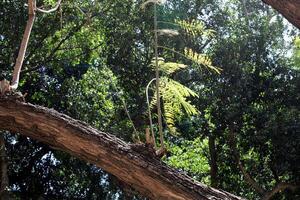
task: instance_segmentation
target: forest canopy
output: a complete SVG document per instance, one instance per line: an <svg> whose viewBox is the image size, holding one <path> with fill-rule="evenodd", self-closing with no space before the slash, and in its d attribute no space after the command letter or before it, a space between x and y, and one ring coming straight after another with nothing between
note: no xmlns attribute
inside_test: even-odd
<svg viewBox="0 0 300 200"><path fill-rule="evenodd" d="M299 30L294 27L275 10L261 1L229 0L170 0L157 2L138 0L63 0L55 12L36 15L28 46L22 67L18 91L22 93L27 102L54 109L75 119L83 121L101 131L110 133L127 142L137 144L146 142L146 129L155 136L155 148L165 147L162 162L202 183L247 199L275 199L292 200L300 198L300 39ZM23 199L147 199L116 177L93 165L28 137L1 129L1 198ZM28 16L28 6L25 0L8 0L0 2L0 80L12 80L13 67L17 59ZM46 9L56 6L57 0L38 1L37 6ZM161 82L157 83L156 69L158 68ZM156 113L159 106L162 114Z"/></svg>

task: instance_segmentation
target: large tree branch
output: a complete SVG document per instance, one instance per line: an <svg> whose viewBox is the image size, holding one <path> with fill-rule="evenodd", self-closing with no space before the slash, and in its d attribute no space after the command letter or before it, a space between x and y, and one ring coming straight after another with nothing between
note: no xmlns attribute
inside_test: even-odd
<svg viewBox="0 0 300 200"><path fill-rule="evenodd" d="M263 0L263 2L271 6L284 16L287 20L291 22L292 24L300 29L300 1L298 0Z"/></svg>
<svg viewBox="0 0 300 200"><path fill-rule="evenodd" d="M193 180L189 177L179 173L175 170L167 166L154 156L146 147L142 148L136 145L129 145L112 135L101 132L81 122L59 113L54 110L19 102L4 99L0 99L0 128L6 130L22 134L47 144L55 148L69 153L90 163L94 164L117 177L130 186L151 199L190 199L220 199L224 200L235 199L233 200L242 199L226 192L211 188Z"/></svg>

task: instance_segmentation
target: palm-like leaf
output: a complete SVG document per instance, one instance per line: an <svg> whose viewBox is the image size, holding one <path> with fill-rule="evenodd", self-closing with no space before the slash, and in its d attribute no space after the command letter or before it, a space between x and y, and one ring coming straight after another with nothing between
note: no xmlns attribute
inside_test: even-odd
<svg viewBox="0 0 300 200"><path fill-rule="evenodd" d="M173 62L165 62L163 58L159 58L158 64L159 66L159 70L163 72L165 74L169 75L179 70L183 69L187 67L187 65L179 63ZM155 59L153 59L151 64L151 68L152 67L154 71L155 69Z"/></svg>
<svg viewBox="0 0 300 200"><path fill-rule="evenodd" d="M199 65L205 66L205 67L214 71L219 74L220 74L221 68L216 67L212 65L212 62L210 58L205 54L200 54L195 52L191 49L187 48L185 48L184 53L185 57L192 61L193 62Z"/></svg>
<svg viewBox="0 0 300 200"><path fill-rule="evenodd" d="M175 24L176 23L188 34L194 37L199 36L212 37L215 35L215 31L211 29L207 29L202 21L193 19L191 22L189 22L185 20L175 20Z"/></svg>
<svg viewBox="0 0 300 200"><path fill-rule="evenodd" d="M190 97L198 97L198 96L195 92L176 81L168 78L166 77L161 77L160 91L163 101L164 115L166 122L167 125L170 130L171 133L176 133L175 123L175 119L180 117L183 116L184 111L188 116L195 115L199 112L198 111L187 99ZM156 103L156 96L154 96L151 102L152 107L157 104Z"/></svg>

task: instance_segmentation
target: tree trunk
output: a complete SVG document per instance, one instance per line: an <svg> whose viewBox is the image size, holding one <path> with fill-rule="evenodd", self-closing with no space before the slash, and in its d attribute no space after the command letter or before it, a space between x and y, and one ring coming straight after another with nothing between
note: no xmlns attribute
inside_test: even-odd
<svg viewBox="0 0 300 200"><path fill-rule="evenodd" d="M9 185L8 172L7 174L8 170L7 157L6 153L5 144L4 133L2 132L0 132L0 162L1 180L0 198L1 200L5 200L9 199L9 193L8 189Z"/></svg>
<svg viewBox="0 0 300 200"><path fill-rule="evenodd" d="M295 26L300 29L300 1L298 0L263 0L263 2L271 6L280 13L289 21Z"/></svg>
<svg viewBox="0 0 300 200"><path fill-rule="evenodd" d="M191 199L195 199L199 200L204 199L243 199L227 192L214 189L191 179L190 177L186 176L167 166L154 156L154 152L149 148L144 145L131 145L126 143L112 135L98 131L84 123L50 109L16 101L7 100L2 98L0 101L0 128L9 131L22 134L47 144L55 148L69 153L90 163L94 164L117 177L123 182L135 189L143 195L153 199L171 199L176 200Z"/></svg>
<svg viewBox="0 0 300 200"><path fill-rule="evenodd" d="M211 185L213 187L218 187L218 171L217 158L217 154L215 142L216 138L213 136L209 136L209 145L210 163L210 167Z"/></svg>

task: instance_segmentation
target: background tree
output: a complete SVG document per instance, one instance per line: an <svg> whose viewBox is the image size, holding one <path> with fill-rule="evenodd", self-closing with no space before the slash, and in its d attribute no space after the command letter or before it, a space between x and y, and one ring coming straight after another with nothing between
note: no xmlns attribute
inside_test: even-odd
<svg viewBox="0 0 300 200"><path fill-rule="evenodd" d="M191 119L185 115L176 118L175 126L180 135L167 137L170 154L166 156L165 161L201 181L233 193L252 199L268 194L280 182L299 185L299 86L299 71L292 69L299 65L288 57L291 48L283 38L296 34L294 30L287 32L286 26L281 17L261 2L232 0L228 1L196 0L188 1L170 0L157 10L160 21L191 20L202 20L206 27L214 30L217 37L207 40L182 34L176 40L164 38L162 46L174 46L174 50L184 53L184 47L188 46L197 52L207 53L213 59L213 65L223 68L220 75L198 67L191 62L187 63L191 68L172 75L176 80L197 92L199 99L190 99L201 113ZM21 75L20 90L27 93L26 100L32 103L54 108L75 118L83 120L102 130L112 132L127 141L131 140L133 129L131 122L127 119L121 99L125 99L135 127L143 134L148 121L146 113L147 108L144 90L147 84L154 76L150 66L154 53L152 49L153 17L151 6L143 12L140 8L142 1L121 0L83 1L63 1L60 12L37 17ZM130 199L118 181L93 165L89 165L66 154L24 137L5 133L11 195L16 199L37 199L41 197L49 199ZM0 5L2 9L0 13L0 75L10 81L12 65L15 61L27 18L27 9L23 1L2 1ZM299 199L299 190L288 189L274 195L272 199ZM160 50L164 56L180 63L186 63L186 59L171 52ZM239 161L247 173L264 192L260 194L259 189L249 182L239 166ZM159 23L160 28L177 28L169 24Z"/></svg>

